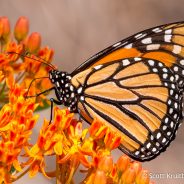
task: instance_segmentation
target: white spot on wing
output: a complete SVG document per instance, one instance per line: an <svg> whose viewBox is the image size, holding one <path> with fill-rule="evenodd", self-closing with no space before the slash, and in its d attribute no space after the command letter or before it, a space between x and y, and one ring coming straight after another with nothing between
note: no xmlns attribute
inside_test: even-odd
<svg viewBox="0 0 184 184"><path fill-rule="evenodd" d="M161 67L164 65L161 63L157 64Z"/></svg>
<svg viewBox="0 0 184 184"><path fill-rule="evenodd" d="M144 33L146 34L141 33L134 36L136 39L139 39L144 37L148 34Z"/></svg>
<svg viewBox="0 0 184 184"><path fill-rule="evenodd" d="M124 45L128 43L127 41L125 42L123 42L122 45Z"/></svg>
<svg viewBox="0 0 184 184"><path fill-rule="evenodd" d="M134 60L136 61L140 61L141 59L142 58L135 57Z"/></svg>
<svg viewBox="0 0 184 184"><path fill-rule="evenodd" d="M121 45L121 42L119 42L115 44L114 43L113 47L117 47L117 46Z"/></svg>
<svg viewBox="0 0 184 184"><path fill-rule="evenodd" d="M180 64L183 65L184 65L184 60L180 60Z"/></svg>
<svg viewBox="0 0 184 184"><path fill-rule="evenodd" d="M130 61L127 59L123 60L122 59L123 66L126 66L130 64Z"/></svg>
<svg viewBox="0 0 184 184"><path fill-rule="evenodd" d="M132 43L127 45L123 48L125 48L129 49L132 48Z"/></svg>
<svg viewBox="0 0 184 184"><path fill-rule="evenodd" d="M152 60L148 60L148 63L152 66L154 66L155 62Z"/></svg>
<svg viewBox="0 0 184 184"><path fill-rule="evenodd" d="M82 101L84 101L84 96L81 96L80 99Z"/></svg>
<svg viewBox="0 0 184 184"><path fill-rule="evenodd" d="M142 34L142 33L135 35L135 38L139 38Z"/></svg>
<svg viewBox="0 0 184 184"><path fill-rule="evenodd" d="M147 45L146 49L149 50L158 50L160 48L160 44L149 44L151 45Z"/></svg>
<svg viewBox="0 0 184 184"><path fill-rule="evenodd" d="M171 134L171 132L167 132L167 135L170 136Z"/></svg>
<svg viewBox="0 0 184 184"><path fill-rule="evenodd" d="M74 98L75 94L73 93L71 93L71 97Z"/></svg>
<svg viewBox="0 0 184 184"><path fill-rule="evenodd" d="M157 133L157 138L158 140L161 136L161 133L159 133L161 132Z"/></svg>
<svg viewBox="0 0 184 184"><path fill-rule="evenodd" d="M174 68L174 71L178 72L176 71L178 71L178 67L176 65Z"/></svg>
<svg viewBox="0 0 184 184"><path fill-rule="evenodd" d="M163 138L162 141L162 143L165 143L166 142L166 138Z"/></svg>
<svg viewBox="0 0 184 184"><path fill-rule="evenodd" d="M154 152L156 152L157 149L155 147L151 150Z"/></svg>
<svg viewBox="0 0 184 184"><path fill-rule="evenodd" d="M156 33L163 31L159 28L154 28L152 31Z"/></svg>
<svg viewBox="0 0 184 184"><path fill-rule="evenodd" d="M167 42L171 42L172 35L164 35L164 41Z"/></svg>
<svg viewBox="0 0 184 184"><path fill-rule="evenodd" d="M81 87L77 89L77 93L80 94L82 91L82 87Z"/></svg>
<svg viewBox="0 0 184 184"><path fill-rule="evenodd" d="M60 87L60 85L58 81L56 83L57 87Z"/></svg>
<svg viewBox="0 0 184 184"><path fill-rule="evenodd" d="M174 81L174 77L172 75L170 78L171 81Z"/></svg>
<svg viewBox="0 0 184 184"><path fill-rule="evenodd" d="M182 47L178 45L174 45L173 48L173 53L178 54L181 52Z"/></svg>
<svg viewBox="0 0 184 184"><path fill-rule="evenodd" d="M98 65L94 67L96 70L100 69L103 65Z"/></svg>
<svg viewBox="0 0 184 184"><path fill-rule="evenodd" d="M163 70L162 68L163 72L167 72L166 73L168 72L167 68L163 68Z"/></svg>
<svg viewBox="0 0 184 184"><path fill-rule="evenodd" d="M148 44L152 43L152 38L150 37L148 38L146 38L141 41L143 44Z"/></svg>
<svg viewBox="0 0 184 184"><path fill-rule="evenodd" d="M165 124L163 127L163 130L166 130L167 128L167 126Z"/></svg>
<svg viewBox="0 0 184 184"><path fill-rule="evenodd" d="M151 145L151 143L149 143L145 146L149 149Z"/></svg>
<svg viewBox="0 0 184 184"><path fill-rule="evenodd" d="M153 72L156 72L154 73L158 72L158 69L157 68L153 68Z"/></svg>
<svg viewBox="0 0 184 184"><path fill-rule="evenodd" d="M172 33L172 29L169 29L165 31L165 34L171 34Z"/></svg>

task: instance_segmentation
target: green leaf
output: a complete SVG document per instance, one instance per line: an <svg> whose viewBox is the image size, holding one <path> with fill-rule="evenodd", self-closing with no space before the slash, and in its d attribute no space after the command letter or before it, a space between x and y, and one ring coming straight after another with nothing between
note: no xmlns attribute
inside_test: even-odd
<svg viewBox="0 0 184 184"><path fill-rule="evenodd" d="M41 111L46 109L50 107L50 104L48 104L47 100L43 100L43 106L38 106L35 112Z"/></svg>
<svg viewBox="0 0 184 184"><path fill-rule="evenodd" d="M16 169L15 169L13 165L12 166L10 170L10 172L11 174L15 172Z"/></svg>

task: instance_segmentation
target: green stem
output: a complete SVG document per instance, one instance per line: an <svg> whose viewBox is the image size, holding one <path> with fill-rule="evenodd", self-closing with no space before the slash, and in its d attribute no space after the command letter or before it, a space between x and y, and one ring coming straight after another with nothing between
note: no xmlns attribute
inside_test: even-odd
<svg viewBox="0 0 184 184"><path fill-rule="evenodd" d="M29 167L18 176L14 179L12 179L12 182L15 182L16 181L25 175L30 169L30 167Z"/></svg>
<svg viewBox="0 0 184 184"><path fill-rule="evenodd" d="M0 91L0 94L1 96L6 86L6 82L5 81Z"/></svg>

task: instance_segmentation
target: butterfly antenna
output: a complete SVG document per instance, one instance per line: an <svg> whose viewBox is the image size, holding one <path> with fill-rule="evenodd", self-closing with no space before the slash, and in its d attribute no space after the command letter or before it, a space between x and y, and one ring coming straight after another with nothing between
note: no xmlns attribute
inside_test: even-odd
<svg viewBox="0 0 184 184"><path fill-rule="evenodd" d="M27 88L27 93L25 97L26 99L30 97L36 97L36 95L34 96L28 96L30 89L34 81L37 80L45 78L50 78L48 77L40 77L38 78L34 78L29 85L28 90Z"/></svg>
<svg viewBox="0 0 184 184"><path fill-rule="evenodd" d="M44 64L50 67L54 70L56 70L56 67L50 63L46 63L48 62L42 58L41 58L37 56L35 56L43 61L37 60L39 59L32 58L26 55L29 53L23 54L22 54L14 52L7 52L7 54L16 54L23 57L35 60L36 61Z"/></svg>

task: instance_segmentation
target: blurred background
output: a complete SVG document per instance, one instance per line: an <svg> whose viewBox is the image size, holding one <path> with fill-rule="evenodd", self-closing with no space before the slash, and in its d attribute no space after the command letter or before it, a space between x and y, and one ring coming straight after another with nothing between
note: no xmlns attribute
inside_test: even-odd
<svg viewBox="0 0 184 184"><path fill-rule="evenodd" d="M19 16L27 16L30 21L30 32L35 31L39 32L42 36L43 44L53 48L55 52L54 61L53 63L58 66L59 69L70 72L73 70L88 58L97 52L114 43L135 33L148 28L162 24L184 20L183 0L171 1L173 0L113 0L60 0L33 0L29 1L23 0L13 0L15 1L0 0L0 16L7 16L11 22L12 28ZM184 136L184 126L181 126L175 141L171 144L169 148L157 158L152 161L144 163L143 167L148 169L152 174L169 173L184 173L184 144L183 140ZM30 180L27 175L15 183L35 183L35 184L43 182L47 184L56 182L53 180L48 180L40 175ZM153 178L152 180L159 184L180 184L184 183L184 179L168 178L163 179L159 178ZM40 124L35 132L36 135L39 131L39 127L44 117L49 117L49 110L42 112L40 119ZM119 150L114 153L114 161L122 154ZM52 161L48 161L48 166L53 168L55 163L53 159ZM79 183L76 177L76 183Z"/></svg>

